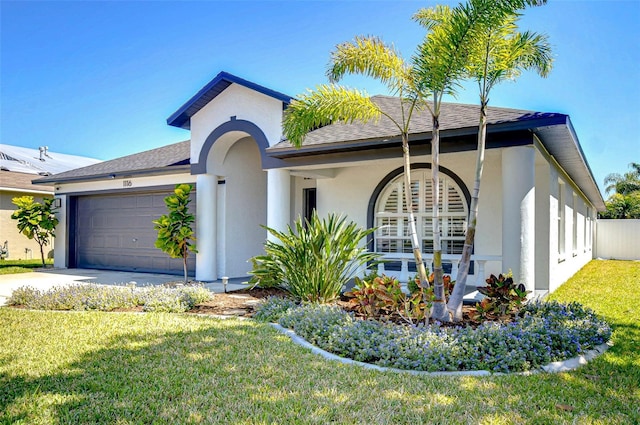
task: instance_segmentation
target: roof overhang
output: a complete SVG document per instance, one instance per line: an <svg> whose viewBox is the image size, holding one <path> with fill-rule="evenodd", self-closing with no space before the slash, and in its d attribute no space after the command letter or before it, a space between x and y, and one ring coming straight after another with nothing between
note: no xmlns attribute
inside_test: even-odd
<svg viewBox="0 0 640 425"><path fill-rule="evenodd" d="M542 114L526 119L510 122L504 122L488 125L487 149L532 144L534 140L532 134L536 135L544 147L580 189L598 211L605 210L605 204L587 161L578 141L575 131L568 116L563 114ZM282 160L290 166L301 166L317 164L323 161L336 163L353 161L357 158L367 160L396 157L401 141L400 135L392 137L376 138L346 141L338 143L317 144L296 148L289 145L267 148L267 155ZM441 153L468 151L477 149L477 126L441 131ZM410 142L412 146L412 154L419 155L430 154L431 132L410 134Z"/></svg>
<svg viewBox="0 0 640 425"><path fill-rule="evenodd" d="M293 98L289 96L243 79L223 71L220 73L167 119L168 125L185 129L190 129L190 118L210 102L232 84L238 84L255 91L282 101L284 105L288 105Z"/></svg>
<svg viewBox="0 0 640 425"><path fill-rule="evenodd" d="M176 166L154 168L150 169L130 170L119 172L119 171L96 174L88 176L80 176L64 178L56 178L56 175L38 179L33 181L33 184L55 184L72 183L94 181L115 179L116 178L157 176L164 175L179 174L190 173L190 165L182 165Z"/></svg>
<svg viewBox="0 0 640 425"><path fill-rule="evenodd" d="M572 124L567 115L565 122L560 125L554 125L540 126L533 130L547 151L564 170L567 174L582 191L598 211L604 211L606 208L602 195L594 178L593 173L589 165L583 152Z"/></svg>

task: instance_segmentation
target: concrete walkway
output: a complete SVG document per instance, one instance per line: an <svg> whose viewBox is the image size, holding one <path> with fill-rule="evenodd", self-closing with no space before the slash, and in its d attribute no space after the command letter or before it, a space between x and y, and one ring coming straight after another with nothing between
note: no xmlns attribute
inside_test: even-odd
<svg viewBox="0 0 640 425"><path fill-rule="evenodd" d="M160 285L170 282L182 283L182 276L162 274L145 273L87 269L37 269L33 272L4 275L0 275L0 306L4 305L15 289L24 286L30 286L42 290L47 290L54 286L61 286L82 283L94 283L106 285L121 285L134 284L138 286L155 285ZM249 278L236 278L228 280L227 291L232 291L247 288L246 282ZM220 293L225 291L221 280L213 282L204 282L204 286L213 292Z"/></svg>

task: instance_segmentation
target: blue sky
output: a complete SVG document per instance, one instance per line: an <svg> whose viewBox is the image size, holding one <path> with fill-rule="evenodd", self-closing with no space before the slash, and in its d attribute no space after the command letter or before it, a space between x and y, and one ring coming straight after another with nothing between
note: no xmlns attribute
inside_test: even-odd
<svg viewBox="0 0 640 425"><path fill-rule="evenodd" d="M357 35L376 35L393 44L408 59L424 35L420 27L409 19L417 9L444 2L404 0L396 1L197 1L189 2L167 1L81 1L0 1L1 75L0 143L36 148L46 144L51 151L93 157L105 160L185 140L189 133L166 125L166 119L221 70L293 96L325 81L324 72L332 47ZM594 0L550 0L547 6L526 10L520 28L547 33L554 48L555 68L546 80L525 73L516 83L505 83L494 90L490 105L569 114L599 186L607 173L628 171L627 163L640 160L640 1ZM346 80L349 85L365 89L371 94L384 93L384 88L366 79ZM477 103L476 89L472 84L458 95L457 102Z"/></svg>

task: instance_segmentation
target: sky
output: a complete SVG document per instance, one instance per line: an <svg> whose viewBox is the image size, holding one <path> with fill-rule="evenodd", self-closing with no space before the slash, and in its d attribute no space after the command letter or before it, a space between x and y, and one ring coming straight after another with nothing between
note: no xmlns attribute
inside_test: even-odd
<svg viewBox="0 0 640 425"><path fill-rule="evenodd" d="M375 1L22 1L0 0L0 143L26 147L48 146L50 151L107 160L189 139L188 131L167 126L165 120L222 70L293 97L326 81L325 72L331 50L338 44L359 35L376 35L394 46L408 60L424 36L423 29L410 18L419 8L454 2L417 0ZM515 82L504 83L493 90L489 105L569 115L597 183L603 188L603 179L608 173L629 171L629 162L640 162L640 0L549 0L546 6L527 9L520 23L520 28L548 34L555 55L554 67L548 79L526 72ZM345 79L347 85L365 90L370 94L387 94L385 87L365 78ZM477 87L467 83L453 101L477 104Z"/></svg>

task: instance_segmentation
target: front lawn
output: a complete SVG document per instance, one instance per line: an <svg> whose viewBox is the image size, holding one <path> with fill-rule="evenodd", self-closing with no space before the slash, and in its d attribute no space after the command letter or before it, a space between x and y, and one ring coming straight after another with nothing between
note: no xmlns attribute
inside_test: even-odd
<svg viewBox="0 0 640 425"><path fill-rule="evenodd" d="M302 423L445 423L449 424L588 423L640 423L640 324L640 262L593 261L553 295L552 299L581 302L604 315L614 329L614 347L588 365L574 372L528 376L456 377L434 377L378 372L327 361L296 345L269 326L252 321L220 320L183 314L148 314L81 312L62 313L0 308L0 409L0 423L237 423L241 424Z"/></svg>
<svg viewBox="0 0 640 425"><path fill-rule="evenodd" d="M42 263L41 259L34 259L30 260L0 260L0 274L7 274L24 273L31 272L38 268L42 268ZM47 267L51 267L53 264L53 259L45 259L45 263Z"/></svg>

